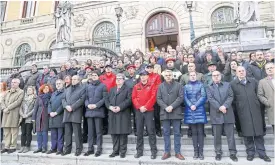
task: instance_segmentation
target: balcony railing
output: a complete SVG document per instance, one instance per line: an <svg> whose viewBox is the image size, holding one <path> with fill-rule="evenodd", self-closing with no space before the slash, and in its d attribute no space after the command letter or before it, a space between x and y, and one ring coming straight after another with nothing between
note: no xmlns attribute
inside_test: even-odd
<svg viewBox="0 0 275 165"><path fill-rule="evenodd" d="M40 51L38 52L31 52L25 55L25 64L30 63L35 63L45 61L50 61L52 54L52 52L50 51Z"/></svg>
<svg viewBox="0 0 275 165"><path fill-rule="evenodd" d="M222 31L209 33L198 37L193 40L191 44L192 44L192 46L204 47L204 46L209 45L219 44L226 43L231 43L238 42L238 34L236 30L232 30L230 31Z"/></svg>
<svg viewBox="0 0 275 165"><path fill-rule="evenodd" d="M101 56L107 55L105 56L109 57L113 57L113 56L117 57L118 55L113 51L107 48L94 46L93 45L89 45L87 46L83 46L75 47L71 48L72 54L72 56L73 58L82 57Z"/></svg>

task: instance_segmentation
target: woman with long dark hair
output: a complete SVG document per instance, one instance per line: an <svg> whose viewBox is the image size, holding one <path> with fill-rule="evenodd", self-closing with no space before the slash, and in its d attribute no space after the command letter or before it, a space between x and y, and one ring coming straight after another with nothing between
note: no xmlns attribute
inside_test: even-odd
<svg viewBox="0 0 275 165"><path fill-rule="evenodd" d="M35 123L35 125L34 129L37 133L37 137L38 149L33 153L38 153L40 152L45 153L47 152L47 148L49 123L48 106L51 96L51 94L53 91L52 87L48 84L43 84L39 89L39 94L37 98L35 103L34 110L32 117L33 123Z"/></svg>

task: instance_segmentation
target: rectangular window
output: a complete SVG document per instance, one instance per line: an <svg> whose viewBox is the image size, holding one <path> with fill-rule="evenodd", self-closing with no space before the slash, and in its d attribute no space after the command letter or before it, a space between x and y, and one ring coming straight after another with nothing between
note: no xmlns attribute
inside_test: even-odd
<svg viewBox="0 0 275 165"><path fill-rule="evenodd" d="M0 1L1 12L0 10L1 13L0 14L1 18L0 22L4 22L5 20L5 15L6 11L7 1Z"/></svg>
<svg viewBox="0 0 275 165"><path fill-rule="evenodd" d="M23 7L22 18L29 18L35 15L36 1L24 1Z"/></svg>

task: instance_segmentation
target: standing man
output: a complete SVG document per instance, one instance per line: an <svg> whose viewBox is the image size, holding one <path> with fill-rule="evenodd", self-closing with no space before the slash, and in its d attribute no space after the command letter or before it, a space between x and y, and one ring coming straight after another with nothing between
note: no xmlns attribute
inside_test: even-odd
<svg viewBox="0 0 275 165"><path fill-rule="evenodd" d="M240 120L241 130L243 134L247 153L247 160L251 162L254 158L255 152L255 147L260 158L267 162L271 162L270 158L266 155L263 134L264 136L263 124L263 120L261 111L260 107L260 103L257 97L257 93L258 83L255 79L246 77L246 69L242 66L237 67L237 78L231 82L231 86L234 94L234 98L236 105L236 110L238 114Z"/></svg>
<svg viewBox="0 0 275 165"><path fill-rule="evenodd" d="M112 71L112 66L108 64L108 65L105 66L105 73L99 77L99 78L101 82L102 83L107 87L107 91L109 92L111 88L115 87L116 83L116 76ZM105 118L103 120L103 135L106 135L108 132L108 110L109 109L105 108Z"/></svg>
<svg viewBox="0 0 275 165"><path fill-rule="evenodd" d="M134 106L136 110L136 114L137 134L137 144L136 148L137 150L137 154L133 157L138 158L142 156L143 156L144 142L143 136L144 128L144 123L147 128L148 133L149 137L149 143L151 150L151 159L156 159L157 150L156 143L155 123L154 122L154 105L156 101L156 96L157 90L155 85L149 83L148 78L149 78L148 74L150 74L146 71L142 71L140 74L140 82L134 86L132 96L132 101Z"/></svg>
<svg viewBox="0 0 275 165"><path fill-rule="evenodd" d="M38 89L36 85L36 83L40 73L38 72L37 65L35 64L33 64L31 68L31 72L29 76L26 78L25 82L24 91L26 91L29 85L30 86L34 86L36 87L36 91L38 94Z"/></svg>
<svg viewBox="0 0 275 165"><path fill-rule="evenodd" d="M131 132L132 131L131 124L131 109L130 109L132 101L131 100L131 88L130 88L124 84L125 78L125 77L122 73L118 73L116 77L116 87L112 88L110 92L108 94L105 101L106 106L109 110L109 134L111 134L113 143L113 151L111 155L108 156L110 157L114 157L120 155L121 158L125 158L126 153L127 149L128 136Z"/></svg>
<svg viewBox="0 0 275 165"><path fill-rule="evenodd" d="M230 155L230 159L231 159L235 162L239 161L238 160L236 156L237 150L236 152L236 147L234 135L234 124L235 120L232 106L233 96L233 92L229 83L227 82L222 82L221 79L221 74L219 71L215 71L212 73L212 77L213 83L207 89L207 94L208 100L210 104L210 117L214 134L214 143L216 155L215 159L220 162L222 155L222 143L221 138L223 130L226 134Z"/></svg>
<svg viewBox="0 0 275 165"><path fill-rule="evenodd" d="M162 160L164 160L170 157L171 156L170 152L171 148L170 135L170 130L171 124L173 125L174 143L175 154L176 158L180 159L181 160L185 160L185 159L181 154L181 121L183 117L181 104L183 101L183 88L180 83L179 83L174 80L173 81L172 75L173 75L171 70L166 70L166 72L164 75L165 82L164 82L159 86L157 94L157 101L160 107L160 120L162 120L163 127L163 131L165 146L165 152L163 156L162 155Z"/></svg>
<svg viewBox="0 0 275 165"><path fill-rule="evenodd" d="M43 73L39 75L37 79L36 84L37 89L39 89L42 85L47 84L48 84L48 82L50 79L50 71L48 66L46 65L44 65L43 68Z"/></svg>
<svg viewBox="0 0 275 165"><path fill-rule="evenodd" d="M19 88L20 80L16 78L11 80L11 89L7 91L2 101L1 106L3 110L3 115L1 127L3 128L4 136L4 140L5 144L4 149L0 152L2 153L9 152L7 153L12 153L16 151L17 139L18 134L19 130L19 125L20 115L19 113L21 104L23 100L24 95L24 91Z"/></svg>
<svg viewBox="0 0 275 165"><path fill-rule="evenodd" d="M273 128L273 132L274 130L274 91L274 86L275 82L274 75L275 71L274 68L274 63L268 63L265 65L265 69L267 76L267 77L259 81L258 92L258 97L261 103L265 105L265 110L267 113L269 124L271 124Z"/></svg>
<svg viewBox="0 0 275 165"><path fill-rule="evenodd" d="M68 88L65 90L64 97L62 101L63 108L65 109L64 112L63 123L65 123L65 132L64 136L65 142L65 149L62 155L66 155L71 153L72 145L72 134L74 133L76 148L75 156L79 156L80 155L83 148L82 140L81 127L83 108L82 107L84 103L85 99L85 88L80 83L80 76L76 75L72 77L72 85Z"/></svg>
<svg viewBox="0 0 275 165"><path fill-rule="evenodd" d="M65 69L65 75L70 75L71 77L75 75L77 75L77 71L76 70L72 68L72 64L68 61L67 63L66 61L65 67L66 71Z"/></svg>

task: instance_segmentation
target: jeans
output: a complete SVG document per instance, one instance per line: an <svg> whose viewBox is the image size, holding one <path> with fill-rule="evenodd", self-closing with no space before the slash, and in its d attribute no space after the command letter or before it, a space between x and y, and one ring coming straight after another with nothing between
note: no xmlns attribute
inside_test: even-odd
<svg viewBox="0 0 275 165"><path fill-rule="evenodd" d="M43 149L47 149L48 135L48 131L38 131L37 133L37 137L38 149L42 149L43 147Z"/></svg>
<svg viewBox="0 0 275 165"><path fill-rule="evenodd" d="M170 131L170 127L172 123L174 135L174 146L175 152L176 154L180 154L181 144L181 131L180 133L181 127L181 122L180 118L179 120L173 119L175 120L164 120L162 121L163 127L163 133L165 145L164 144L165 153L170 153L171 148Z"/></svg>

